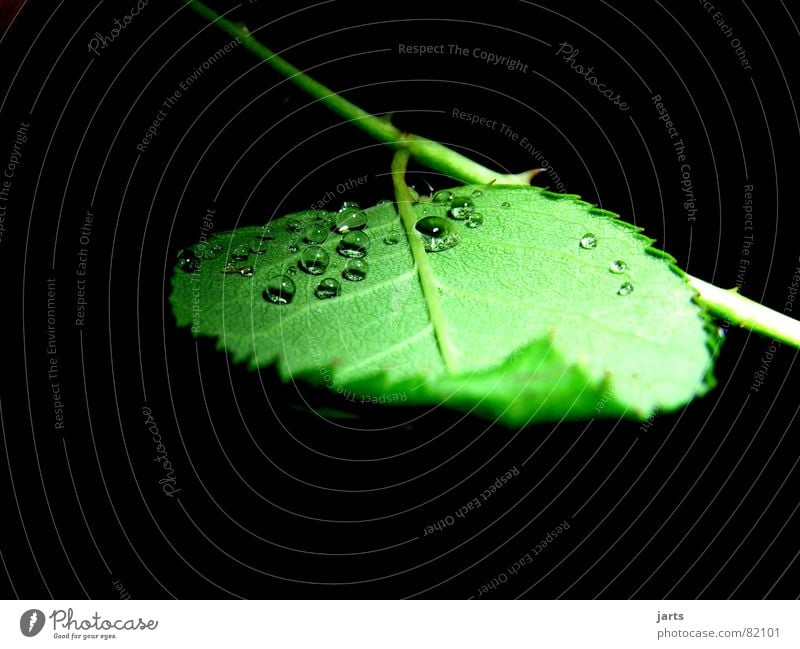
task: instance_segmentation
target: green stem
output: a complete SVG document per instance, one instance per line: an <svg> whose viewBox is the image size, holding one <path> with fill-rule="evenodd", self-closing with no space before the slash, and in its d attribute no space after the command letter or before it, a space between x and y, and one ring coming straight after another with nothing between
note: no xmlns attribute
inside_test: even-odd
<svg viewBox="0 0 800 649"><path fill-rule="evenodd" d="M394 156L392 163L392 174L397 206L419 277L424 299L427 306L437 343L446 369L453 375L458 372L457 352L452 345L447 330L447 323L439 295L439 291L429 258L421 239L415 231L417 216L412 207L415 200L405 181L405 175L410 152L401 148Z"/></svg>
<svg viewBox="0 0 800 649"><path fill-rule="evenodd" d="M428 167L466 183L479 184L528 184L539 170L532 170L518 174L500 174L433 140L400 131L388 120L368 113L298 69L255 39L247 29L221 16L198 0L183 0L201 15L235 38L279 73L342 117L346 119L378 141L400 151L393 164L396 192L409 192L403 178L409 156ZM699 293L698 301L712 314L731 323L800 348L800 322L742 296L738 292L725 290L699 279L687 275L687 280ZM401 216L408 232L413 227L412 215L408 205L398 198ZM436 289L432 275L428 278L419 257L415 254L423 287L431 290ZM446 337L436 332L445 364L456 363L443 341ZM421 246L418 237L410 236L413 251L414 240Z"/></svg>
<svg viewBox="0 0 800 649"><path fill-rule="evenodd" d="M336 113L349 121L375 139L395 149L405 149L420 163L466 183L483 184L528 184L538 170L532 170L518 174L503 174L492 170L433 140L403 132L392 124L390 120L370 114L304 73L258 41L246 28L218 14L199 0L183 0L201 15L241 42L246 48L261 58L276 71Z"/></svg>
<svg viewBox="0 0 800 649"><path fill-rule="evenodd" d="M688 283L699 292L699 302L713 315L728 322L733 325L748 329L760 334L789 344L795 347L800 347L800 322L741 295L735 290L726 290L687 274Z"/></svg>

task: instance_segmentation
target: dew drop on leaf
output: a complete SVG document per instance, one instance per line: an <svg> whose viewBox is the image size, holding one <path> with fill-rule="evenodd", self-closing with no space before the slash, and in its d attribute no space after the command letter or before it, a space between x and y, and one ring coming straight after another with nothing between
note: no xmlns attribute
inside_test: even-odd
<svg viewBox="0 0 800 649"><path fill-rule="evenodd" d="M510 208L511 206L510 202L506 201L504 201L501 205L501 207L506 208Z"/></svg>
<svg viewBox="0 0 800 649"><path fill-rule="evenodd" d="M247 246L241 244L234 247L231 252L230 258L235 261L246 261L249 256L249 251Z"/></svg>
<svg viewBox="0 0 800 649"><path fill-rule="evenodd" d="M436 216L429 216L421 219L416 223L415 228L422 236L423 243L426 251L431 252L436 252L446 250L455 246L460 240L460 235L456 232L454 227L451 222L444 218Z"/></svg>
<svg viewBox="0 0 800 649"><path fill-rule="evenodd" d="M179 266L184 272L191 273L200 270L202 262L195 252L190 249L185 249L180 251L178 255L179 259Z"/></svg>
<svg viewBox="0 0 800 649"><path fill-rule="evenodd" d="M583 249L592 249L596 248L597 244L597 239L595 235L591 233L587 233L579 240L579 246Z"/></svg>
<svg viewBox="0 0 800 649"><path fill-rule="evenodd" d="M384 244L389 245L396 245L399 241L399 237L396 233L392 233L388 235L383 239Z"/></svg>
<svg viewBox="0 0 800 649"><path fill-rule="evenodd" d="M364 229L367 225L367 218L365 212L357 208L352 208L340 212L335 225L335 231L342 235L352 231Z"/></svg>
<svg viewBox="0 0 800 649"><path fill-rule="evenodd" d="M259 241L251 246L249 250L253 254L258 255L262 255L266 253L268 248L268 243L265 241Z"/></svg>
<svg viewBox="0 0 800 649"><path fill-rule="evenodd" d="M366 261L362 259L354 258L356 259L350 259L346 264L342 274L344 278L350 281L361 281L365 279L368 271L368 265Z"/></svg>
<svg viewBox="0 0 800 649"><path fill-rule="evenodd" d="M294 280L286 275L277 275L270 279L263 293L264 299L274 304L284 305L290 303L294 297L296 290L296 286Z"/></svg>
<svg viewBox="0 0 800 649"><path fill-rule="evenodd" d="M217 258L224 248L220 243L214 243L206 242L199 245L198 247L200 255L203 259L213 259Z"/></svg>
<svg viewBox="0 0 800 649"><path fill-rule="evenodd" d="M339 213L343 213L349 210L355 210L359 211L360 207L359 203L351 201L344 201L339 209Z"/></svg>
<svg viewBox="0 0 800 649"><path fill-rule="evenodd" d="M480 190L477 189L472 192L472 196L477 198L483 196L483 192Z"/></svg>
<svg viewBox="0 0 800 649"><path fill-rule="evenodd" d="M617 292L618 295L625 296L629 295L633 292L634 288L633 284L629 282L626 282L622 284Z"/></svg>
<svg viewBox="0 0 800 649"><path fill-rule="evenodd" d="M301 221L297 219L291 219L287 221L286 227L288 231L294 233L298 233L302 231L303 225Z"/></svg>
<svg viewBox="0 0 800 649"><path fill-rule="evenodd" d="M287 251L290 253L295 253L299 252L300 248L300 242L299 240L295 240L291 242L290 242L287 247Z"/></svg>
<svg viewBox="0 0 800 649"><path fill-rule="evenodd" d="M246 266L238 269L238 273L243 277L250 278L254 276L254 268L251 266Z"/></svg>
<svg viewBox="0 0 800 649"><path fill-rule="evenodd" d="M435 193L432 199L433 203L440 204L444 204L449 202L453 199L454 195L451 191L443 190Z"/></svg>
<svg viewBox="0 0 800 649"><path fill-rule="evenodd" d="M610 264L609 269L611 273L617 274L625 273L628 269L628 265L625 261L621 260L615 260Z"/></svg>
<svg viewBox="0 0 800 649"><path fill-rule="evenodd" d="M393 205L393 201L389 199L383 199L378 201L377 206L381 207L385 207Z"/></svg>
<svg viewBox="0 0 800 649"><path fill-rule="evenodd" d="M477 213L473 213L469 218L466 224L467 227L472 229L477 228L483 225L484 219L483 215Z"/></svg>
<svg viewBox="0 0 800 649"><path fill-rule="evenodd" d="M467 220L474 212L474 205L471 199L467 197L457 197L452 200L451 206L449 214L454 220Z"/></svg>
<svg viewBox="0 0 800 649"><path fill-rule="evenodd" d="M275 239L274 229L270 226L264 226L261 230L260 234L256 238L261 241L269 241Z"/></svg>
<svg viewBox="0 0 800 649"><path fill-rule="evenodd" d="M329 265L330 259L328 252L320 246L311 246L302 251L299 262L300 266L304 271L312 275L321 275L326 271Z"/></svg>
<svg viewBox="0 0 800 649"><path fill-rule="evenodd" d="M321 244L327 239L328 231L321 223L312 223L303 230L303 237L306 242L310 244Z"/></svg>
<svg viewBox="0 0 800 649"><path fill-rule="evenodd" d="M341 294L341 286L338 280L331 278L326 278L320 281L315 291L315 296L320 299L328 299L336 297Z"/></svg>
<svg viewBox="0 0 800 649"><path fill-rule="evenodd" d="M337 252L343 256L353 258L360 258L366 256L370 243L369 237L366 232L358 231L351 231L344 235L337 248Z"/></svg>

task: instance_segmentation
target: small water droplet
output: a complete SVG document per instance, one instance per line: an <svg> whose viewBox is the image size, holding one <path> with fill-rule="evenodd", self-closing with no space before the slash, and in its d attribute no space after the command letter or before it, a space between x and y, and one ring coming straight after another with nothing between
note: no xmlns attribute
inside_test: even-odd
<svg viewBox="0 0 800 649"><path fill-rule="evenodd" d="M449 216L456 220L467 220L474 212L474 205L471 199L467 197L457 197L452 200Z"/></svg>
<svg viewBox="0 0 800 649"><path fill-rule="evenodd" d="M200 270L202 264L201 260L193 250L187 248L187 249L182 250L178 253L179 263L179 267L184 271L188 273L192 273Z"/></svg>
<svg viewBox="0 0 800 649"><path fill-rule="evenodd" d="M454 227L451 222L444 218L435 216L429 216L421 219L416 223L415 228L422 236L423 243L426 251L431 252L436 252L446 250L455 246L460 240L460 235L456 232Z"/></svg>
<svg viewBox="0 0 800 649"><path fill-rule="evenodd" d="M352 231L364 229L367 225L367 217L365 212L357 208L352 208L340 212L335 225L335 231L340 234L345 234Z"/></svg>
<svg viewBox="0 0 800 649"><path fill-rule="evenodd" d="M472 192L472 196L477 198L483 196L483 192L480 190L477 189Z"/></svg>
<svg viewBox="0 0 800 649"><path fill-rule="evenodd" d="M506 201L504 201L501 205L501 207L506 208L510 208L511 206L510 202Z"/></svg>
<svg viewBox="0 0 800 649"><path fill-rule="evenodd" d="M302 243L298 240L293 240L295 241L290 242L287 247L287 251L290 253L295 253L299 252L300 248L300 243Z"/></svg>
<svg viewBox="0 0 800 649"><path fill-rule="evenodd" d="M433 203L440 204L444 204L449 202L453 199L454 195L452 192L446 190L442 190L435 193L432 199Z"/></svg>
<svg viewBox="0 0 800 649"><path fill-rule="evenodd" d="M293 275L297 274L297 267L293 266L290 266L286 271L288 274Z"/></svg>
<svg viewBox="0 0 800 649"><path fill-rule="evenodd" d="M285 305L291 302L294 297L296 290L295 282L289 277L285 275L276 275L269 280L263 294L264 299L274 304Z"/></svg>
<svg viewBox="0 0 800 649"><path fill-rule="evenodd" d="M320 299L328 299L336 297L341 294L341 286L338 280L331 278L326 278L320 281L315 291L316 297Z"/></svg>
<svg viewBox="0 0 800 649"><path fill-rule="evenodd" d="M232 249L230 254L230 258L235 261L246 261L249 256L249 251L247 246L241 244L236 246Z"/></svg>
<svg viewBox="0 0 800 649"><path fill-rule="evenodd" d="M337 248L337 252L343 256L353 258L360 258L366 256L370 243L369 237L366 232L358 231L351 231L343 236Z"/></svg>
<svg viewBox="0 0 800 649"><path fill-rule="evenodd" d="M198 249L199 255L204 259L214 259L218 257L224 249L222 245L218 243L205 242L198 245Z"/></svg>
<svg viewBox="0 0 800 649"><path fill-rule="evenodd" d="M324 273L328 267L330 260L328 252L320 246L312 246L305 249L301 254L299 262L301 268L306 272L313 275L320 275Z"/></svg>
<svg viewBox="0 0 800 649"><path fill-rule="evenodd" d="M396 245L399 241L399 236L395 233L389 233L383 240L386 245Z"/></svg>
<svg viewBox="0 0 800 649"><path fill-rule="evenodd" d="M297 219L291 219L287 221L286 227L289 232L299 233L303 230L303 225L301 221Z"/></svg>
<svg viewBox="0 0 800 649"><path fill-rule="evenodd" d="M384 207L391 206L393 205L393 201L389 199L383 199L378 201L377 206Z"/></svg>
<svg viewBox="0 0 800 649"><path fill-rule="evenodd" d="M579 241L579 246L583 249L592 249L596 248L597 244L597 239L594 234L590 233L586 233Z"/></svg>
<svg viewBox="0 0 800 649"><path fill-rule="evenodd" d="M250 246L250 253L257 255L262 255L266 253L268 249L268 243L265 241L258 241L258 242Z"/></svg>
<svg viewBox="0 0 800 649"><path fill-rule="evenodd" d="M469 218L466 224L467 227L472 229L477 228L483 225L484 219L483 215L477 213L473 213Z"/></svg>
<svg viewBox="0 0 800 649"><path fill-rule="evenodd" d="M238 269L239 274L244 277L249 278L254 277L254 268L251 266L246 266Z"/></svg>
<svg viewBox="0 0 800 649"><path fill-rule="evenodd" d="M238 272L238 267L235 263L228 261L224 265L221 271L224 274L234 274Z"/></svg>
<svg viewBox="0 0 800 649"><path fill-rule="evenodd" d="M356 210L356 211L360 210L360 206L357 202L349 201L344 201L338 212L342 213L349 210Z"/></svg>
<svg viewBox="0 0 800 649"><path fill-rule="evenodd" d="M617 292L618 295L625 296L629 295L633 292L634 288L633 284L629 282L624 282L620 287Z"/></svg>
<svg viewBox="0 0 800 649"><path fill-rule="evenodd" d="M275 239L275 234L273 228L270 226L264 226L261 230L260 234L256 238L261 241L269 241Z"/></svg>
<svg viewBox="0 0 800 649"><path fill-rule="evenodd" d="M303 230L303 237L306 242L310 244L322 244L327 238L328 234L328 230L319 223L312 223Z"/></svg>
<svg viewBox="0 0 800 649"><path fill-rule="evenodd" d="M368 271L368 265L366 261L362 259L350 259L346 264L342 274L344 278L350 281L361 281L365 279Z"/></svg>
<svg viewBox="0 0 800 649"><path fill-rule="evenodd" d="M626 272L628 269L628 265L625 261L621 260L615 260L610 264L609 269L611 273L620 274Z"/></svg>

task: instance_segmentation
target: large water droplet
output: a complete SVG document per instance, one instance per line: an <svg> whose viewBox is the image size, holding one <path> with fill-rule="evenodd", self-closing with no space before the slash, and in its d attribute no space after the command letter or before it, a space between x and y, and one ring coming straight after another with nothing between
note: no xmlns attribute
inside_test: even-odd
<svg viewBox="0 0 800 649"><path fill-rule="evenodd" d="M303 237L306 242L310 244L321 244L327 239L328 231L321 223L312 223L303 230Z"/></svg>
<svg viewBox="0 0 800 649"><path fill-rule="evenodd" d="M296 233L300 233L303 229L303 224L300 220L296 219L291 219L287 221L286 227L289 232Z"/></svg>
<svg viewBox="0 0 800 649"><path fill-rule="evenodd" d="M328 299L336 297L341 294L341 286L338 280L331 278L326 278L320 281L315 291L316 297L320 299Z"/></svg>
<svg viewBox="0 0 800 649"><path fill-rule="evenodd" d="M633 284L629 282L624 282L617 291L618 295L625 296L629 295L633 292L634 288Z"/></svg>
<svg viewBox="0 0 800 649"><path fill-rule="evenodd" d="M463 197L457 197L452 200L451 206L449 214L454 220L467 220L474 212L474 204L470 198L461 196Z"/></svg>
<svg viewBox="0 0 800 649"><path fill-rule="evenodd" d="M179 263L179 267L184 271L188 273L192 273L200 270L202 263L200 259L194 251L189 248L182 250L178 253Z"/></svg>
<svg viewBox="0 0 800 649"><path fill-rule="evenodd" d="M628 269L628 265L625 261L621 260L615 260L610 264L609 269L611 273L620 274L626 272Z"/></svg>
<svg viewBox="0 0 800 649"><path fill-rule="evenodd" d="M351 201L344 201L339 210L339 214L345 212L349 210L360 210L360 206L357 202Z"/></svg>
<svg viewBox="0 0 800 649"><path fill-rule="evenodd" d="M334 230L340 234L345 234L352 231L364 229L367 225L367 217L365 212L357 208L340 211Z"/></svg>
<svg viewBox="0 0 800 649"><path fill-rule="evenodd" d="M241 244L236 246L232 249L230 254L230 258L235 261L246 261L249 256L249 248L245 245Z"/></svg>
<svg viewBox="0 0 800 649"><path fill-rule="evenodd" d="M296 290L295 282L289 277L285 275L276 275L270 279L263 293L264 299L274 304L284 305L290 303L294 297Z"/></svg>
<svg viewBox="0 0 800 649"><path fill-rule="evenodd" d="M362 259L350 259L346 264L342 274L344 278L350 281L361 281L365 279L368 271L368 265L366 261Z"/></svg>
<svg viewBox="0 0 800 649"><path fill-rule="evenodd" d="M317 246L311 246L302 251L299 262L301 268L306 272L313 275L319 275L324 273L328 267L330 259L328 252L321 247Z"/></svg>
<svg viewBox="0 0 800 649"><path fill-rule="evenodd" d="M579 246L583 249L592 249L596 248L597 244L597 239L595 235L591 233L587 233L579 240Z"/></svg>
<svg viewBox="0 0 800 649"><path fill-rule="evenodd" d="M453 247L459 243L460 235L456 232L452 223L445 218L434 216L429 216L421 219L416 223L415 228L422 236L423 243L426 251L431 252L436 252L446 250Z"/></svg>
<svg viewBox="0 0 800 649"><path fill-rule="evenodd" d="M369 237L366 232L358 231L351 231L343 236L336 250L343 256L353 258L360 258L366 256L370 243Z"/></svg>
<svg viewBox="0 0 800 649"><path fill-rule="evenodd" d="M484 216L478 213L473 213L467 221L466 226L473 229L482 226L484 222Z"/></svg>
<svg viewBox="0 0 800 649"><path fill-rule="evenodd" d="M442 190L435 193L432 199L432 202L438 204L444 204L449 202L453 199L454 195L452 192L446 190Z"/></svg>

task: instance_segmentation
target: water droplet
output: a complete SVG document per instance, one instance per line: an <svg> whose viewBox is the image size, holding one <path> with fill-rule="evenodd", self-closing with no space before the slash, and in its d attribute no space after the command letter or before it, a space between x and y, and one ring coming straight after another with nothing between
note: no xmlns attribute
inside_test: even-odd
<svg viewBox="0 0 800 649"><path fill-rule="evenodd" d="M617 292L618 295L625 296L629 295L633 292L634 288L633 284L629 282L624 282L620 287Z"/></svg>
<svg viewBox="0 0 800 649"><path fill-rule="evenodd" d="M264 226L259 234L256 238L262 241L269 241L275 239L274 229L270 226Z"/></svg>
<svg viewBox="0 0 800 649"><path fill-rule="evenodd" d="M383 240L386 245L396 245L399 241L399 236L395 233L389 233Z"/></svg>
<svg viewBox="0 0 800 649"><path fill-rule="evenodd" d="M383 199L379 201L378 200L377 206L384 207L391 206L393 205L393 201L389 199Z"/></svg>
<svg viewBox="0 0 800 649"><path fill-rule="evenodd" d="M320 299L328 299L336 297L341 294L341 286L338 280L331 278L326 278L320 281L315 291L316 297Z"/></svg>
<svg viewBox="0 0 800 649"><path fill-rule="evenodd" d="M238 269L239 274L244 277L249 278L254 277L254 268L251 266L246 266Z"/></svg>
<svg viewBox="0 0 800 649"><path fill-rule="evenodd" d="M506 208L510 208L511 206L510 202L506 201L501 204L501 207Z"/></svg>
<svg viewBox="0 0 800 649"><path fill-rule="evenodd" d="M194 251L190 249L185 249L180 251L178 255L179 261L179 267L184 271L188 273L192 273L200 270L202 263L200 259Z"/></svg>
<svg viewBox="0 0 800 649"><path fill-rule="evenodd" d="M365 212L357 208L340 211L334 230L340 234L345 234L351 231L364 229L367 225L367 217Z"/></svg>
<svg viewBox="0 0 800 649"><path fill-rule="evenodd" d="M303 225L301 221L297 219L291 219L287 221L286 227L288 231L295 233L299 233L303 230Z"/></svg>
<svg viewBox="0 0 800 649"><path fill-rule="evenodd" d="M620 274L626 272L628 269L628 265L625 261L621 260L615 260L610 264L609 269L611 273Z"/></svg>
<svg viewBox="0 0 800 649"><path fill-rule="evenodd" d="M477 213L473 213L469 218L466 224L467 227L472 229L477 228L483 225L484 219L483 215Z"/></svg>
<svg viewBox="0 0 800 649"><path fill-rule="evenodd" d="M253 254L258 255L262 255L266 253L268 249L268 243L265 241L260 241L252 245L249 250Z"/></svg>
<svg viewBox="0 0 800 649"><path fill-rule="evenodd" d="M338 212L341 213L352 210L360 211L360 205L356 202L350 201L344 201Z"/></svg>
<svg viewBox="0 0 800 649"><path fill-rule="evenodd" d="M214 259L218 257L224 249L222 245L218 243L205 242L198 245L198 251L200 255L203 259Z"/></svg>
<svg viewBox="0 0 800 649"><path fill-rule="evenodd" d="M477 189L472 192L472 196L475 197L479 197L483 196L483 192L480 190Z"/></svg>
<svg viewBox="0 0 800 649"><path fill-rule="evenodd" d="M586 233L579 241L579 246L583 249L592 249L596 248L597 244L597 239L594 234L590 233Z"/></svg>
<svg viewBox="0 0 800 649"><path fill-rule="evenodd" d="M443 190L435 193L432 199L433 203L440 204L444 204L449 202L453 199L454 195L451 191Z"/></svg>
<svg viewBox="0 0 800 649"><path fill-rule="evenodd" d="M291 242L290 242L287 247L287 251L290 253L295 253L299 252L300 248L300 242L299 240L295 240Z"/></svg>
<svg viewBox="0 0 800 649"><path fill-rule="evenodd" d="M342 274L344 278L350 281L361 281L365 279L368 271L368 265L366 261L362 259L350 259L346 264Z"/></svg>
<svg viewBox="0 0 800 649"><path fill-rule="evenodd" d="M328 231L324 226L318 223L312 223L305 228L303 232L303 237L306 242L310 244L321 244L327 239Z"/></svg>
<svg viewBox="0 0 800 649"><path fill-rule="evenodd" d="M293 266L290 266L286 271L288 274L293 275L297 274L297 267Z"/></svg>
<svg viewBox="0 0 800 649"><path fill-rule="evenodd" d="M319 275L324 273L328 267L330 260L328 252L321 247L317 246L312 246L305 249L301 254L299 262L301 268L306 272L313 275Z"/></svg>
<svg viewBox="0 0 800 649"><path fill-rule="evenodd" d="M284 305L290 303L294 297L296 290L295 282L289 277L285 275L276 275L270 279L263 293L264 299L274 304Z"/></svg>
<svg viewBox="0 0 800 649"><path fill-rule="evenodd" d="M351 231L344 235L341 240L336 251L343 256L353 258L360 258L366 256L369 247L370 241L366 232L358 231Z"/></svg>
<svg viewBox="0 0 800 649"><path fill-rule="evenodd" d="M449 213L451 217L456 220L467 220L474 212L474 205L471 199L467 197L457 197L452 200L450 212Z"/></svg>
<svg viewBox="0 0 800 649"><path fill-rule="evenodd" d="M234 263L229 261L225 263L221 272L224 274L233 274L238 273L238 266Z"/></svg>
<svg viewBox="0 0 800 649"><path fill-rule="evenodd" d="M230 254L230 258L235 261L246 261L249 256L249 251L247 246L241 244L236 246L232 249Z"/></svg>
<svg viewBox="0 0 800 649"><path fill-rule="evenodd" d="M446 250L453 247L458 244L460 237L451 222L444 218L435 216L430 216L421 219L416 223L415 228L422 236L423 243L426 251L431 252L436 252Z"/></svg>

